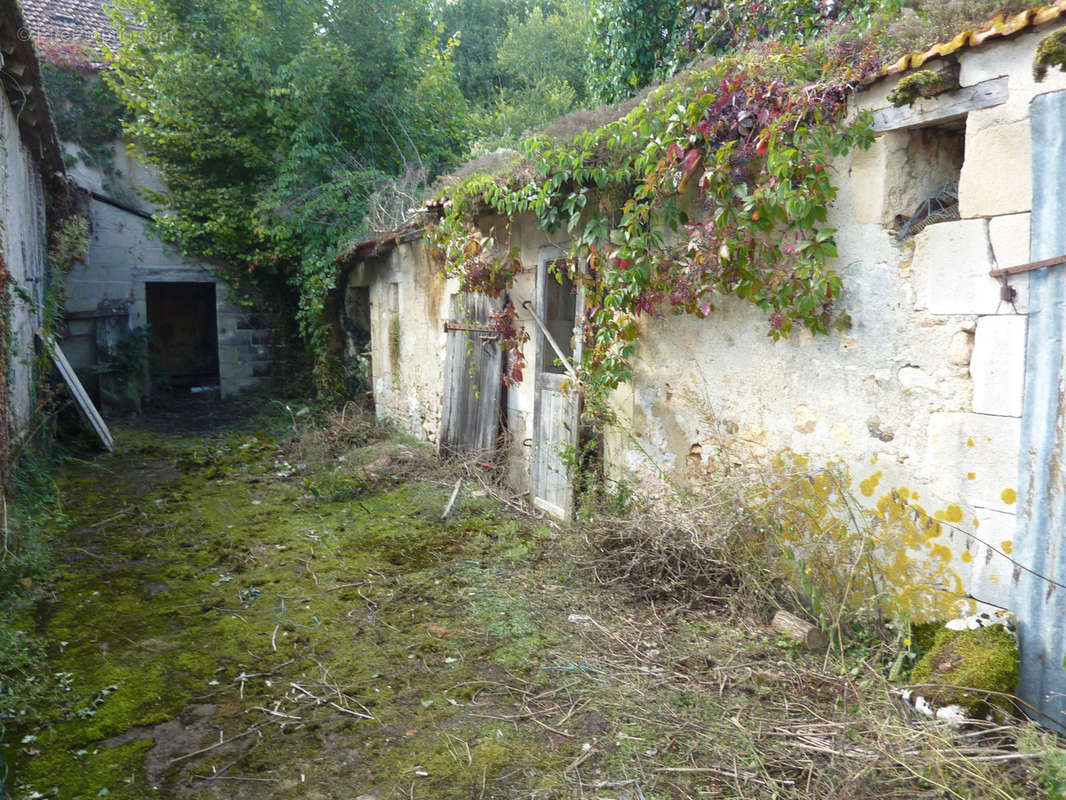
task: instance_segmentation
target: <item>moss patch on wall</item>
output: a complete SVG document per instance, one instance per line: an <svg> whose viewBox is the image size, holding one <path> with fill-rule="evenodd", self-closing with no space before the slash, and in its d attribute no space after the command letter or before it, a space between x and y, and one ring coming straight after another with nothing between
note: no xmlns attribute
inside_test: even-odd
<svg viewBox="0 0 1066 800"><path fill-rule="evenodd" d="M1045 79L1050 68L1055 67L1066 70L1066 29L1047 36L1039 44L1034 57L1033 70L1034 81L1040 82Z"/></svg>
<svg viewBox="0 0 1066 800"><path fill-rule="evenodd" d="M899 107L911 104L920 98L931 98L948 91L957 89L959 85L956 74L950 70L937 70L923 69L910 74L900 79L895 89L886 96L892 105Z"/></svg>

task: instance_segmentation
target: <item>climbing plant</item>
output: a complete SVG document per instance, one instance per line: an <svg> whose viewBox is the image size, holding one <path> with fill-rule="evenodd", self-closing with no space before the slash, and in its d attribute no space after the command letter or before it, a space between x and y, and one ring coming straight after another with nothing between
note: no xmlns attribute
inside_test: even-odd
<svg viewBox="0 0 1066 800"><path fill-rule="evenodd" d="M101 169L108 177L114 172L113 145L122 135L123 104L97 73L97 67L90 52L78 44L53 45L43 52L42 75L49 98L57 131L61 140L77 146L80 157L87 165Z"/></svg>
<svg viewBox="0 0 1066 800"><path fill-rule="evenodd" d="M771 337L786 337L797 325L819 334L849 325L847 315L837 307L843 281L827 263L836 253L833 230L826 225L828 207L835 195L830 159L873 140L868 120L844 121L848 85L836 82L794 87L738 62L724 62L663 86L623 118L564 142L540 136L525 141L521 161L502 178L476 173L445 193L441 218L431 227L430 239L447 274L458 277L464 289L501 296L521 269L515 249L478 229L478 217L485 208L511 218L529 212L545 231L565 231L585 269L575 272L576 259L563 262L585 289L586 337L581 375L590 397L599 397L631 376L630 360L643 316L666 312L707 316L726 294L749 301L765 312ZM515 350L520 331L513 326L503 345Z"/></svg>

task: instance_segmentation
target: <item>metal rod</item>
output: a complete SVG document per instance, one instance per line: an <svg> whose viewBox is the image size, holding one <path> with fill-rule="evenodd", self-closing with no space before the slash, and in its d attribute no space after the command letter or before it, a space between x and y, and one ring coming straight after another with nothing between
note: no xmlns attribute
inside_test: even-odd
<svg viewBox="0 0 1066 800"><path fill-rule="evenodd" d="M989 272L990 276L996 278L1023 273L1043 268L1066 264L1066 255L1056 257L1005 268L994 269Z"/></svg>
<svg viewBox="0 0 1066 800"><path fill-rule="evenodd" d="M522 307L528 311L537 325L542 334L558 356L564 368L568 374L576 383L580 382L576 372L574 368L569 360L548 330L546 325L532 308L532 303L528 300L522 301Z"/></svg>

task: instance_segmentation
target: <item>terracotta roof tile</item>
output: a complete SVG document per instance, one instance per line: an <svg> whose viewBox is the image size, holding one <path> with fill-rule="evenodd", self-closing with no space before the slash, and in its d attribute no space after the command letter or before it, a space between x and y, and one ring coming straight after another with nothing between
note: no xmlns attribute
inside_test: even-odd
<svg viewBox="0 0 1066 800"><path fill-rule="evenodd" d="M907 54L868 78L866 83L873 83L881 78L900 73L912 68L916 68L935 58L949 55L962 49L978 47L995 38L1004 38L1055 20L1066 20L1066 0L1056 0L1049 5L1034 7L1005 19L1000 14L991 20L982 28L959 33L951 41L935 44L926 51Z"/></svg>
<svg viewBox="0 0 1066 800"><path fill-rule="evenodd" d="M76 43L94 45L101 42L113 47L119 43L103 7L111 5L109 0L20 0L30 30L39 50L46 51L50 45L64 45Z"/></svg>

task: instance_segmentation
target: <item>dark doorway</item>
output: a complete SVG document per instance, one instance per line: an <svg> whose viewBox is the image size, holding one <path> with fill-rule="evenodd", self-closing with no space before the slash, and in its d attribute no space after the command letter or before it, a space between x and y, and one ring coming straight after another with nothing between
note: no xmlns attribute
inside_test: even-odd
<svg viewBox="0 0 1066 800"><path fill-rule="evenodd" d="M186 391L204 387L213 387L219 385L218 344L215 289L214 283L154 282L146 284L147 319L151 329L152 337L149 349L152 381L157 387Z"/></svg>

